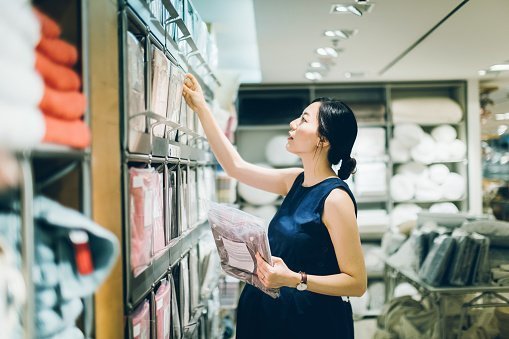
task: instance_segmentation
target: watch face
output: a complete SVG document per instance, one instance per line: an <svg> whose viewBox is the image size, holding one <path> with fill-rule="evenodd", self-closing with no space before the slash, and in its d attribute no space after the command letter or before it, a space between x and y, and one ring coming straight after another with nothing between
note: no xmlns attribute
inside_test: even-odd
<svg viewBox="0 0 509 339"><path fill-rule="evenodd" d="M301 283L298 284L296 288L298 289L296 290L303 291L307 289L307 284L301 282Z"/></svg>

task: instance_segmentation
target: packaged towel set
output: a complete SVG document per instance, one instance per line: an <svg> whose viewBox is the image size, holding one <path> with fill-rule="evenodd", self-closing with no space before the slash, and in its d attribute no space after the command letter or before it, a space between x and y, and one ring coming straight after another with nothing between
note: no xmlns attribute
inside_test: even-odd
<svg viewBox="0 0 509 339"><path fill-rule="evenodd" d="M220 256L222 268L227 274L246 282L258 288L273 298L279 297L279 289L269 289L265 288L256 275L256 253L259 253L264 260L272 265L271 254L267 236L263 220L239 210L225 205L210 203L209 220L216 245Z"/></svg>

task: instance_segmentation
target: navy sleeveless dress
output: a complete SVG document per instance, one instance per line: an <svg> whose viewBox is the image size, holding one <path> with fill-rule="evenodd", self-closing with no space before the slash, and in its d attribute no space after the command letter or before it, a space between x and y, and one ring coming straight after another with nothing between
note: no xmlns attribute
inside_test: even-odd
<svg viewBox="0 0 509 339"><path fill-rule="evenodd" d="M351 304L340 297L324 295L307 291L299 291L295 288L284 287L280 288L280 298L274 299L250 285L245 285L238 304L236 335L236 339L304 338L309 339L320 338L354 338L353 322ZM277 213L269 224L268 236L272 255L282 258L288 267L295 272L303 271L310 275L328 275L339 274L340 270L328 231L321 219L326 198L333 189L339 188L347 192L354 202L356 213L357 209L354 197L347 184L339 178L329 178L309 187L303 187L304 173L299 174Z"/></svg>

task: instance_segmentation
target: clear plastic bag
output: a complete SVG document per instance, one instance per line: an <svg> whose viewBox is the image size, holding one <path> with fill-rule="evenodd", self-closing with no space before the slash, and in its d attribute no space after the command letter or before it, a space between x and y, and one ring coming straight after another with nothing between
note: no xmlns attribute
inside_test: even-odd
<svg viewBox="0 0 509 339"><path fill-rule="evenodd" d="M269 289L265 288L256 275L256 260L255 256L258 252L265 261L272 265L271 254L267 236L263 220L242 211L222 204L211 203L208 216L214 238L219 254L223 270L229 275L246 282L258 288L273 298L279 297L279 289Z"/></svg>

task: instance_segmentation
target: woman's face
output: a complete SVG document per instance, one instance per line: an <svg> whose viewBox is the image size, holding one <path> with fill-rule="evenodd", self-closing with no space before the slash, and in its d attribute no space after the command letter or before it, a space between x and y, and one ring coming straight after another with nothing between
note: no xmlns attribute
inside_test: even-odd
<svg viewBox="0 0 509 339"><path fill-rule="evenodd" d="M299 155L307 153L315 153L317 145L320 139L318 135L318 111L321 103L317 102L311 104L305 109L300 117L290 122L290 128L287 146L286 147L289 152Z"/></svg>

